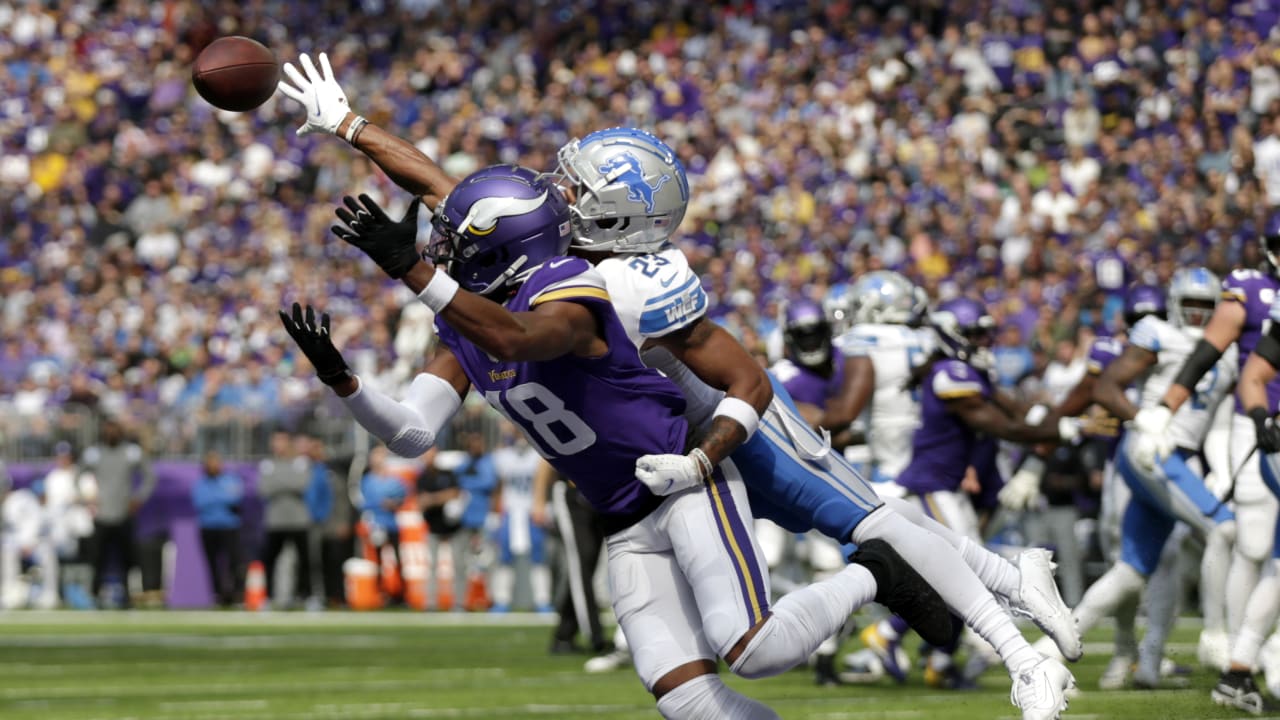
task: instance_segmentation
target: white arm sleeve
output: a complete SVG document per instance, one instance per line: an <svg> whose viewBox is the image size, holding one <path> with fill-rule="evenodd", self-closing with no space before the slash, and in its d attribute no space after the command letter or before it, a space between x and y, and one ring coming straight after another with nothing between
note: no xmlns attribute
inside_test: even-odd
<svg viewBox="0 0 1280 720"><path fill-rule="evenodd" d="M404 399L398 402L360 382L356 392L342 399L360 425L387 444L388 449L403 457L418 457L434 444L440 430L461 406L461 399L455 389L446 381L438 376L422 373L414 379Z"/></svg>

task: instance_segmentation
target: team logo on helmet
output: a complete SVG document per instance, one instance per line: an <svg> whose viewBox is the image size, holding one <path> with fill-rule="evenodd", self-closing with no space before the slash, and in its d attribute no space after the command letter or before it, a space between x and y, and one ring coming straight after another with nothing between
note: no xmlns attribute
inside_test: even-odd
<svg viewBox="0 0 1280 720"><path fill-rule="evenodd" d="M482 236L491 233L496 227L498 219L522 215L533 211L540 207L547 199L547 190L535 198L495 197L482 198L474 203L469 213L461 224L461 231Z"/></svg>
<svg viewBox="0 0 1280 720"><path fill-rule="evenodd" d="M622 184L628 188L627 198L633 202L644 203L647 212L652 212L654 208L654 196L664 184L672 179L669 174L664 174L658 178L655 185L650 185L643 175L640 161L629 152L621 152L612 156L602 165L598 167L598 171L603 174L610 184Z"/></svg>

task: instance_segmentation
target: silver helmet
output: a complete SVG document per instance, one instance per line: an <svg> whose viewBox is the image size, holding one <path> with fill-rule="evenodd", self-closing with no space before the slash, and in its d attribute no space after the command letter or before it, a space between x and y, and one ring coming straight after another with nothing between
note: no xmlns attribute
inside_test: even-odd
<svg viewBox="0 0 1280 720"><path fill-rule="evenodd" d="M920 307L921 299L913 283L900 274L892 271L882 270L865 274L854 283L850 292L853 322L858 324L867 323L908 324L919 319L924 309Z"/></svg>
<svg viewBox="0 0 1280 720"><path fill-rule="evenodd" d="M681 223L688 205L689 187L685 170L672 149L652 134L635 128L613 128L591 133L580 140L575 138L559 150L557 172L576 198L572 204L574 247L590 250L635 253L655 252L667 242Z"/></svg>
<svg viewBox="0 0 1280 720"><path fill-rule="evenodd" d="M1203 329L1212 315L1221 294L1220 280L1214 273L1203 267L1195 267L1177 270L1170 281L1168 302L1170 319L1177 326L1195 331Z"/></svg>

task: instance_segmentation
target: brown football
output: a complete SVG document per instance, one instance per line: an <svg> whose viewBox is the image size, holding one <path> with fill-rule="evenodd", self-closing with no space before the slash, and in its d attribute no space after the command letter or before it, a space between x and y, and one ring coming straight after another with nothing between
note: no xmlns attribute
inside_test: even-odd
<svg viewBox="0 0 1280 720"><path fill-rule="evenodd" d="M249 38L240 36L226 36L218 39L208 45L195 60L192 75L193 84L198 93L211 104L224 110L240 112L251 110L261 105L275 92L280 75L280 67L273 52L263 45Z"/></svg>

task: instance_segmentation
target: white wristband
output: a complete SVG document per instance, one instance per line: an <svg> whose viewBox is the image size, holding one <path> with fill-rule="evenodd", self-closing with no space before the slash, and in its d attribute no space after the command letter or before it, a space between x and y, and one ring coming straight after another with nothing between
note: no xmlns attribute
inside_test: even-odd
<svg viewBox="0 0 1280 720"><path fill-rule="evenodd" d="M746 430L748 440L757 431L759 423L759 416L752 405L741 399L726 396L717 406L713 414L713 418L721 416L729 417L743 426Z"/></svg>
<svg viewBox="0 0 1280 720"><path fill-rule="evenodd" d="M438 314L449 304L459 289L459 284L438 267L428 284L418 296L419 300L434 312Z"/></svg>
<svg viewBox="0 0 1280 720"><path fill-rule="evenodd" d="M348 143L352 142L357 132L363 125L367 124L367 120L362 116L356 115L349 124L345 134L345 139Z"/></svg>

